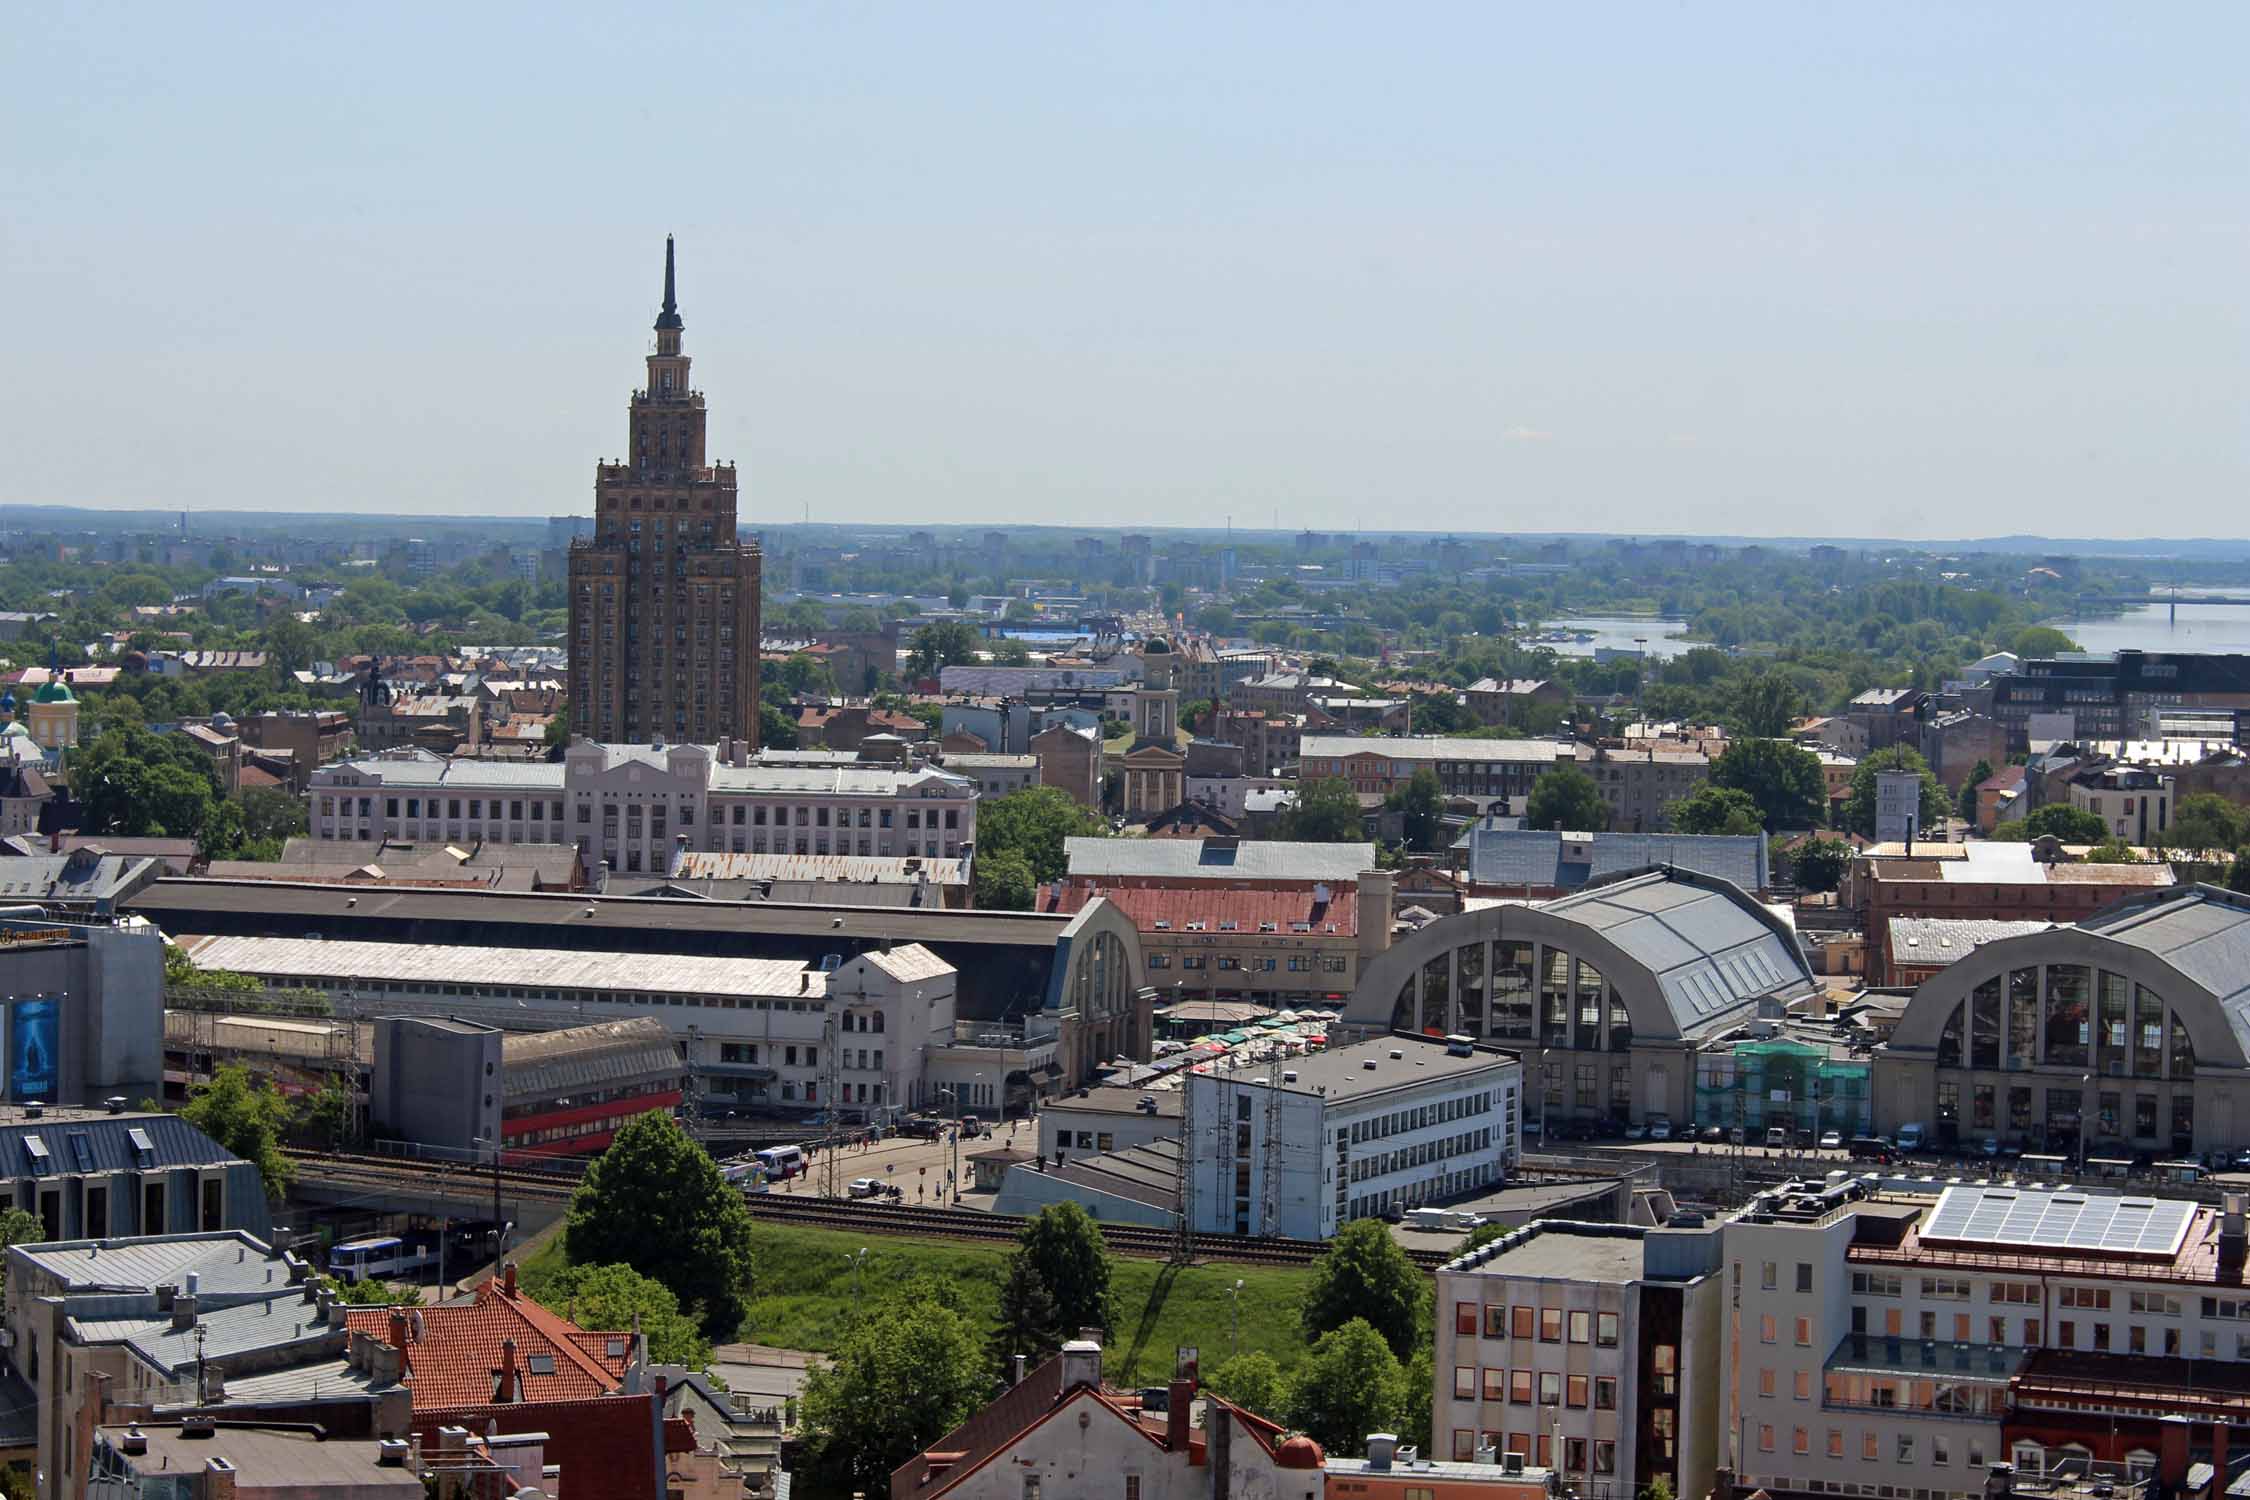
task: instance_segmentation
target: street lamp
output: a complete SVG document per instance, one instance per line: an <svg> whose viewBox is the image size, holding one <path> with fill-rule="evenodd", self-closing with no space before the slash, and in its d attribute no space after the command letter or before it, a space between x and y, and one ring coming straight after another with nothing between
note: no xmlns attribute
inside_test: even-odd
<svg viewBox="0 0 2250 1500"><path fill-rule="evenodd" d="M1548 1102L1550 1091L1550 1064L1551 1048L1542 1047L1540 1054L1540 1073L1539 1084L1541 1100L1540 1117L1540 1148L1543 1153L1552 1151L1548 1138Z"/></svg>
<svg viewBox="0 0 2250 1500"><path fill-rule="evenodd" d="M505 1253L508 1226L503 1222L501 1200L501 1145L499 1141L483 1137L471 1137L473 1145L489 1147L492 1153L493 1224L494 1264L498 1265Z"/></svg>
<svg viewBox="0 0 2250 1500"><path fill-rule="evenodd" d="M1237 1279L1230 1290L1230 1298L1232 1302L1232 1356L1239 1356L1239 1295L1245 1284L1245 1280Z"/></svg>
<svg viewBox="0 0 2250 1500"><path fill-rule="evenodd" d="M2080 1120L2078 1135L2078 1172L2081 1177L2085 1175L2087 1154L2089 1119L2087 1092L2094 1081L2094 1075L2089 1071L2081 1076Z"/></svg>
<svg viewBox="0 0 2250 1500"><path fill-rule="evenodd" d="M958 1139L960 1113L957 1091L950 1086L938 1091L948 1101L949 1113L954 1117L947 1130L951 1159L947 1183L952 1187L957 1202L958 1196L959 1141Z"/></svg>
<svg viewBox="0 0 2250 1500"><path fill-rule="evenodd" d="M855 1309L862 1305L862 1270L869 1251L866 1247L862 1247L853 1255L847 1258L852 1266L854 1278L854 1301Z"/></svg>

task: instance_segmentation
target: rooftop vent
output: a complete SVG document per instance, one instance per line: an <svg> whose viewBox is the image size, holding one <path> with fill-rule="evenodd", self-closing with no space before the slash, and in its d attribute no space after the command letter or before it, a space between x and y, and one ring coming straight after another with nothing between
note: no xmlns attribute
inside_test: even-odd
<svg viewBox="0 0 2250 1500"><path fill-rule="evenodd" d="M127 1099L121 1095L108 1096L104 1101L108 1114L117 1115L125 1112L127 1105Z"/></svg>
<svg viewBox="0 0 2250 1500"><path fill-rule="evenodd" d="M1362 1065L1363 1070L1368 1071L1374 1071L1377 1067L1377 1061L1373 1058L1368 1058L1363 1060Z"/></svg>
<svg viewBox="0 0 2250 1500"><path fill-rule="evenodd" d="M1389 1056L1390 1060L1397 1061L1403 1060L1404 1055L1402 1050L1393 1048L1389 1052Z"/></svg>
<svg viewBox="0 0 2250 1500"><path fill-rule="evenodd" d="M1283 1084L1296 1084L1299 1079L1298 1071L1294 1069L1283 1070L1282 1078Z"/></svg>

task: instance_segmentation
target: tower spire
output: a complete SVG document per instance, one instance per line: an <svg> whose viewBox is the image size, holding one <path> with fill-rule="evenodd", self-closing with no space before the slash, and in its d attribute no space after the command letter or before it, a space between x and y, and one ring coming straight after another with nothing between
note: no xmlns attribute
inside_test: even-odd
<svg viewBox="0 0 2250 1500"><path fill-rule="evenodd" d="M666 244L663 303L661 313L654 326L657 331L679 331L684 326L676 308L675 283L674 248L673 236L668 235Z"/></svg>

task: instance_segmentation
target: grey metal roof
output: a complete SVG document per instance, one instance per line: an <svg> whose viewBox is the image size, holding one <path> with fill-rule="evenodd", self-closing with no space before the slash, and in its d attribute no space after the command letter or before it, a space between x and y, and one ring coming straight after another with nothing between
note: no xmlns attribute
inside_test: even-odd
<svg viewBox="0 0 2250 1500"><path fill-rule="evenodd" d="M354 1369L346 1357L295 1364L286 1368L242 1376L226 1376L225 1387L228 1400L248 1405L259 1403L292 1404L329 1400L362 1401L373 1391L382 1388L367 1371Z"/></svg>
<svg viewBox="0 0 2250 1500"><path fill-rule="evenodd" d="M150 1366L173 1378L193 1369L199 1356L217 1361L252 1352L277 1351L280 1358L336 1352L343 1345L344 1329L311 1322L316 1308L305 1302L299 1288L288 1287L272 1296L227 1307L204 1310L186 1327L175 1327L170 1313L114 1318L69 1318L71 1335L85 1344L123 1344Z"/></svg>
<svg viewBox="0 0 2250 1500"><path fill-rule="evenodd" d="M1296 1074L1296 1081L1280 1084L1282 1092L1323 1096L1331 1107L1364 1096L1458 1077L1483 1070L1518 1066L1516 1055L1491 1046L1477 1046L1466 1055L1454 1055L1444 1039L1394 1032L1362 1042L1313 1053L1287 1062L1283 1069ZM1240 1072L1196 1076L1186 1079L1186 1087L1193 1088L1214 1076L1220 1085L1263 1086L1266 1075L1262 1068ZM1369 1060L1377 1064L1372 1070L1364 1066ZM1394 1061L1390 1054L1395 1051L1403 1055Z"/></svg>
<svg viewBox="0 0 2250 1500"><path fill-rule="evenodd" d="M239 1159L176 1114L47 1112L38 1120L15 1118L0 1126L0 1176L16 1177L74 1173L114 1173L229 1164ZM47 1158L42 1165L30 1144L35 1138Z"/></svg>
<svg viewBox="0 0 2250 1500"><path fill-rule="evenodd" d="M1749 891L1764 889L1770 882L1767 843L1762 836L1602 833L1568 835L1550 830L1477 826L1469 835L1471 881L1476 885L1575 888L1628 871L1670 866L1716 876Z"/></svg>
<svg viewBox="0 0 2250 1500"><path fill-rule="evenodd" d="M714 765L709 782L709 791L750 795L776 795L897 796L905 794L971 796L976 790L972 779L929 769L763 767L755 764L741 767Z"/></svg>
<svg viewBox="0 0 2250 1500"><path fill-rule="evenodd" d="M1920 967L1948 965L1969 955L1982 944L2046 930L2058 924L2045 921L2021 921L1919 917L1893 917L1888 919L1889 940L1893 963Z"/></svg>
<svg viewBox="0 0 2250 1500"><path fill-rule="evenodd" d="M1765 996L1784 996L1816 983L1800 947L1783 924L1735 886L1718 878L1677 869L1630 877L1587 889L1546 904L1540 911L1592 930L1652 973L1682 1035L1706 1032L1723 1019L1737 1018Z"/></svg>
<svg viewBox="0 0 2250 1500"><path fill-rule="evenodd" d="M116 901L154 882L164 871L160 857L92 854L98 840L73 854L16 856L0 859L0 899L75 902Z"/></svg>
<svg viewBox="0 0 2250 1500"><path fill-rule="evenodd" d="M652 1016L603 1022L551 1032L507 1034L502 1041L505 1094L510 1099L538 1098L558 1093L685 1075L685 1064L664 1023Z"/></svg>
<svg viewBox="0 0 2250 1500"><path fill-rule="evenodd" d="M19 1258L60 1280L66 1294L105 1292L145 1293L165 1284L179 1285L190 1272L197 1276L201 1298L263 1296L287 1285L288 1263L263 1242L244 1231L221 1232L95 1240L62 1241L9 1247L11 1262Z"/></svg>
<svg viewBox="0 0 2250 1500"><path fill-rule="evenodd" d="M816 999L824 996L827 976L797 961L687 955L260 937L198 937L181 944L199 968L228 970L276 979L316 979L347 985L371 982L524 986L544 989Z"/></svg>
<svg viewBox="0 0 2250 1500"><path fill-rule="evenodd" d="M2250 898L2216 887L2200 885L2121 903L2080 922L2079 929L2146 951L2204 989L2213 998L2246 1051L2250 1051Z"/></svg>
<svg viewBox="0 0 2250 1500"><path fill-rule="evenodd" d="M564 767L561 763L450 759L419 755L412 758L371 757L345 762L330 770L347 770L387 788L457 788L465 792L491 787L525 791L542 790L559 794L564 788Z"/></svg>
<svg viewBox="0 0 2250 1500"><path fill-rule="evenodd" d="M1355 883L1361 873L1377 867L1372 843L1322 843L1218 839L1148 839L1067 838L1068 874L1073 877L1145 877L1224 880L1258 879Z"/></svg>

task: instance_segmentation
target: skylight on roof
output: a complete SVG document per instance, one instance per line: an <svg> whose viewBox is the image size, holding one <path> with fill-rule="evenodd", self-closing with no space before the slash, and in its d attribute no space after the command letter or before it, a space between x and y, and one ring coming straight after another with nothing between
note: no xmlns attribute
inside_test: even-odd
<svg viewBox="0 0 2250 1500"><path fill-rule="evenodd" d="M531 1354L528 1359L528 1372L533 1375L551 1375L555 1373L555 1360L553 1354Z"/></svg>

